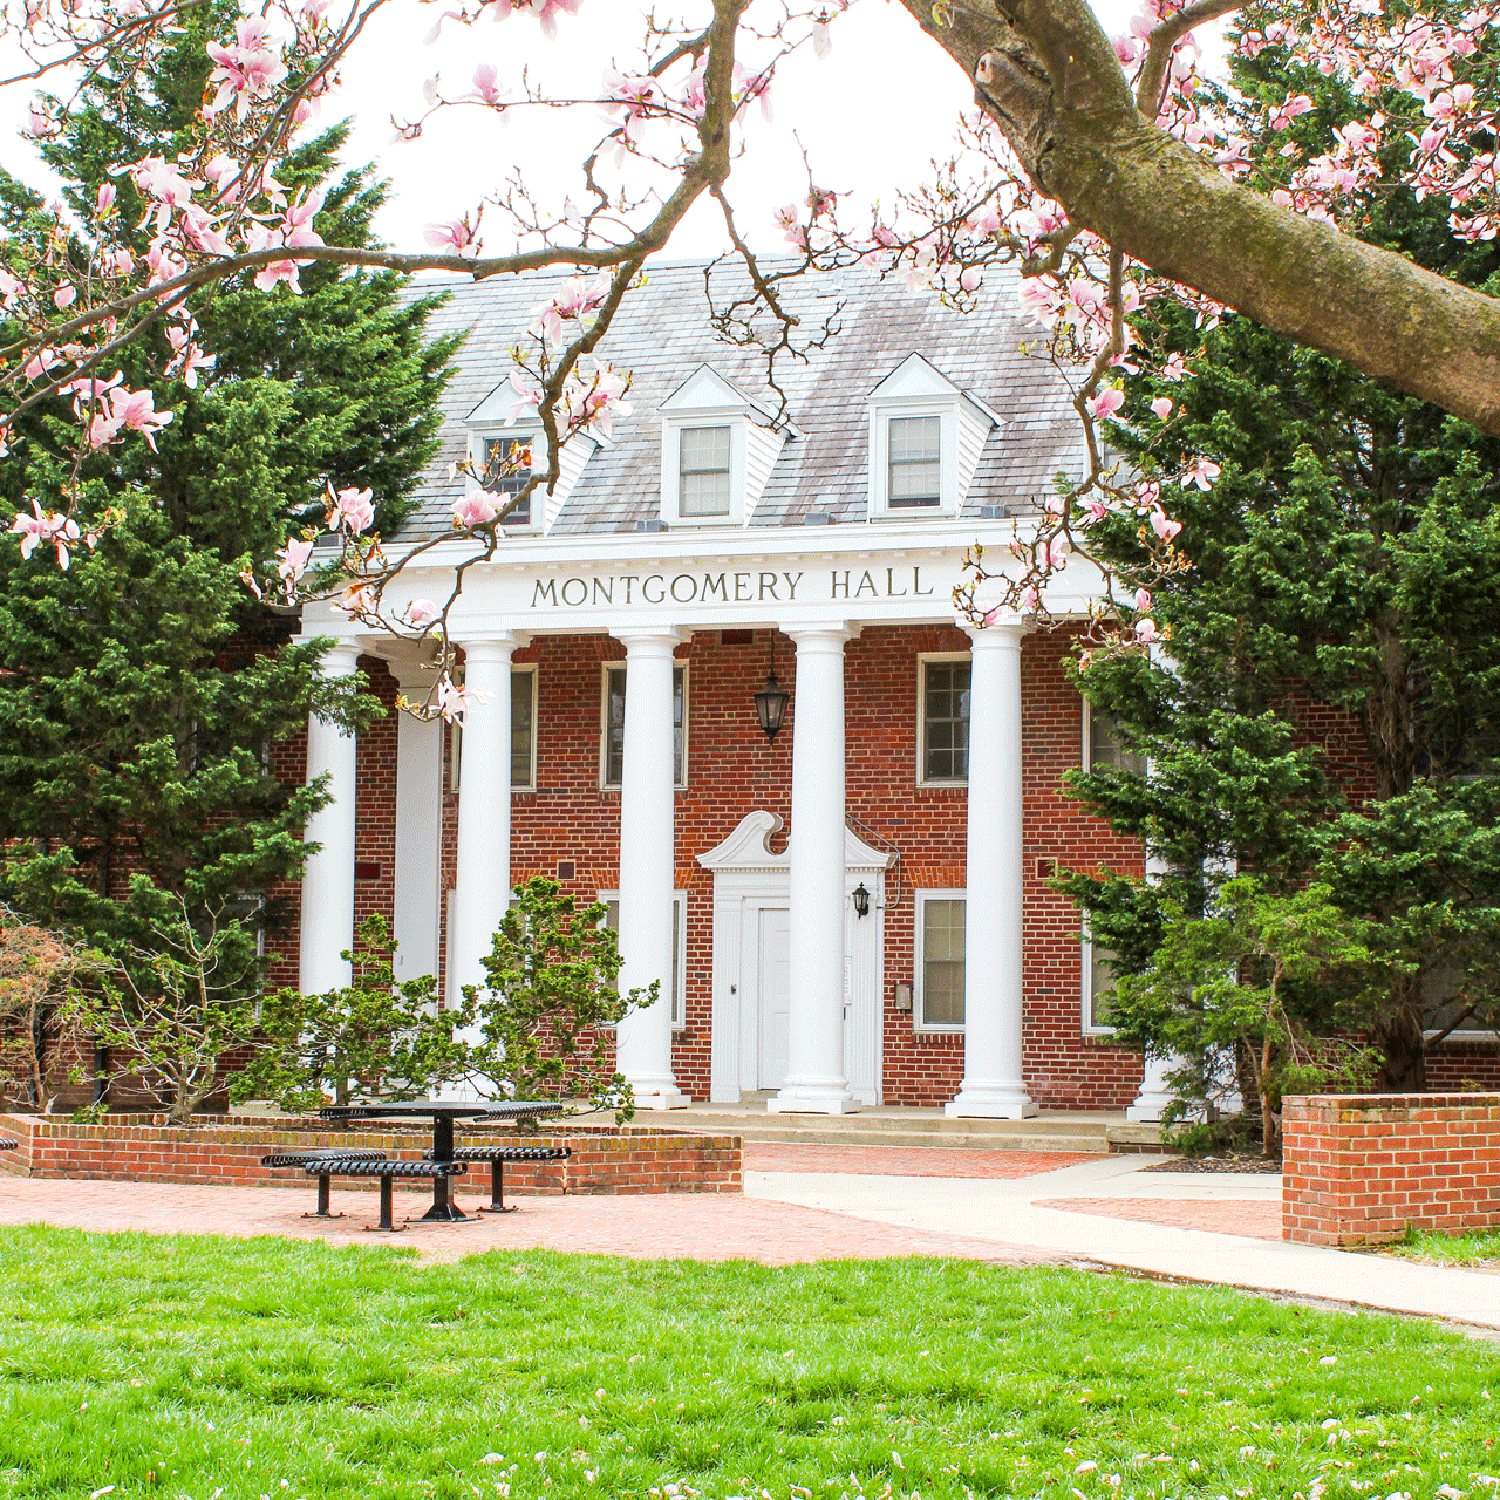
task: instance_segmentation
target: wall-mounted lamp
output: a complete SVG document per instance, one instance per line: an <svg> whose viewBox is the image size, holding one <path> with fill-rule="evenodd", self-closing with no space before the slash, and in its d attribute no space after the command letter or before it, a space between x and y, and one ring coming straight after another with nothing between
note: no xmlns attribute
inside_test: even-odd
<svg viewBox="0 0 1500 1500"><path fill-rule="evenodd" d="M773 742L783 725L790 696L780 685L774 670L775 637L772 633L770 669L765 684L761 690L753 696L758 720L769 741Z"/></svg>
<svg viewBox="0 0 1500 1500"><path fill-rule="evenodd" d="M863 918L868 914L870 907L870 893L861 881L852 893L852 899L857 916Z"/></svg>

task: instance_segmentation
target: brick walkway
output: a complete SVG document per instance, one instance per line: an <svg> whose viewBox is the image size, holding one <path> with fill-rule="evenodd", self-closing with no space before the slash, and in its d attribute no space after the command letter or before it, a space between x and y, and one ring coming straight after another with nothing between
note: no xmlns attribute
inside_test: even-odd
<svg viewBox="0 0 1500 1500"><path fill-rule="evenodd" d="M520 1212L457 1224L416 1224L396 1236L361 1232L378 1214L374 1193L334 1190L331 1206L348 1214L343 1220L305 1220L300 1215L315 1204L314 1188L211 1187L0 1177L0 1225L38 1222L102 1232L207 1233L238 1236L279 1235L339 1244L385 1244L417 1250L425 1260L448 1261L485 1250L546 1248L562 1252L608 1254L644 1259L753 1260L775 1265L829 1259L871 1259L918 1255L1017 1263L1044 1262L1052 1257L1002 1244L872 1223L817 1209L717 1194L517 1196ZM397 1192L397 1216L421 1213L430 1200L430 1192Z"/></svg>
<svg viewBox="0 0 1500 1500"><path fill-rule="evenodd" d="M1277 1241L1282 1240L1282 1206L1279 1202L1260 1200L1203 1199L1068 1198L1036 1201L1033 1206L1147 1223L1168 1227L1191 1229Z"/></svg>
<svg viewBox="0 0 1500 1500"><path fill-rule="evenodd" d="M743 1167L748 1171L876 1174L897 1176L990 1179L1014 1179L1053 1171L1078 1163L1097 1159L1094 1155L1076 1153L985 1151L963 1148L856 1146L837 1146L772 1142L745 1142Z"/></svg>

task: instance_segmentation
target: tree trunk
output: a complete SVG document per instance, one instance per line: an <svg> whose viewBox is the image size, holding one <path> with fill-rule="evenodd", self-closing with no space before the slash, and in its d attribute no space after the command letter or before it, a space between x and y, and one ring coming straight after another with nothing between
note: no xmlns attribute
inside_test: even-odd
<svg viewBox="0 0 1500 1500"><path fill-rule="evenodd" d="M901 2L974 82L979 105L997 123L1037 189L1062 204L1071 222L1094 232L1114 248L1282 333L1451 412L1488 434L1500 434L1500 299L1491 298L1272 203L1267 195L1229 180L1216 167L1140 114L1105 34L1083 0L1005 0L988 15L978 6L954 6L940 25L928 0Z"/></svg>
<svg viewBox="0 0 1500 1500"><path fill-rule="evenodd" d="M1384 1061L1378 1087L1381 1092L1422 1092L1426 1089L1425 1044L1419 1012L1411 1004L1403 1002L1375 1024L1374 1042L1383 1054Z"/></svg>

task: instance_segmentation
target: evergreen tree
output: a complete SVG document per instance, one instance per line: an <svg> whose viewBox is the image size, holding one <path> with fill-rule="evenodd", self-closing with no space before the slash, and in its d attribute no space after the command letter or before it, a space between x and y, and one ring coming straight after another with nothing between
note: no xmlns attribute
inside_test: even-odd
<svg viewBox="0 0 1500 1500"><path fill-rule="evenodd" d="M1130 379L1116 442L1128 460L1149 472L1158 460L1202 453L1223 467L1213 491L1169 489L1163 504L1182 521L1195 568L1158 586L1151 613L1172 639L1156 659L1100 659L1081 677L1087 697L1119 720L1124 741L1151 759L1151 778L1108 768L1073 777L1073 790L1118 829L1144 838L1168 873L1149 882L1076 875L1066 885L1088 910L1095 941L1115 949L1120 973L1147 973L1163 940L1163 912L1219 916L1219 888L1236 870L1254 872L1264 889L1286 893L1317 880L1369 942L1363 974L1299 979L1285 1000L1297 1023L1317 1032L1367 1031L1383 1059L1383 1087L1422 1088L1426 1034L1500 1023L1500 445L1457 420L1231 314L1205 338L1185 317L1168 310L1143 320L1143 332L1163 349L1186 353L1192 373L1179 384L1146 373ZM1442 213L1394 184L1371 192L1365 235L1470 286L1498 290L1496 246L1455 242ZM1237 63L1233 83L1245 98L1267 97L1290 84L1318 107L1255 144L1270 163L1289 136L1317 140L1354 115L1351 101L1314 69L1294 70L1279 47ZM1159 1041L1161 1013L1125 997L1117 1015L1125 1036ZM1127 570L1142 557L1132 526L1117 525L1108 548ZM1178 404L1166 429L1147 404L1164 395Z"/></svg>
<svg viewBox="0 0 1500 1500"><path fill-rule="evenodd" d="M227 284L214 292L212 367L194 372L195 384L163 375L173 356L164 324L120 357L130 386L151 385L176 415L151 446L136 436L90 455L76 476L82 520L117 514L95 551L76 550L69 568L0 548L0 839L10 843L0 888L36 921L79 929L96 945L151 947L151 933L186 908L219 921L254 904L247 899L301 870L303 823L326 797L321 787L284 787L272 772L270 750L299 731L311 709L356 726L378 709L354 684L326 684L315 671L323 646L291 643L295 622L261 606L238 579L247 558L264 558L318 508L324 481L373 489L381 527L398 521L433 447L454 340L425 343L423 326L435 300L403 296L398 277L305 266L300 296ZM87 84L89 104L45 150L80 221L93 220L99 186L114 182L123 225L137 225L143 209L130 182L109 169L149 153L172 158L188 145L210 65L204 43L232 29L239 9L221 1L183 14L178 46L150 76L99 76ZM62 405L28 413L30 440L0 462L0 491L16 508L65 484ZM341 243L366 243L385 189L353 171L331 184L316 227ZM0 171L0 221L12 237L50 235L54 218L26 186ZM306 142L283 179L289 193L327 183L348 131L341 124ZM245 945L274 913L263 909L241 928ZM55 254L75 254L77 247L54 240Z"/></svg>

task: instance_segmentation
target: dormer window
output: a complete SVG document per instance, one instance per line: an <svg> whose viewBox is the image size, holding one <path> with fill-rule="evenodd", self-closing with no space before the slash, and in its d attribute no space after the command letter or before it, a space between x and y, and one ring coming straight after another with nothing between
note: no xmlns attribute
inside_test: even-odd
<svg viewBox="0 0 1500 1500"><path fill-rule="evenodd" d="M940 506L942 500L941 467L941 419L937 416L891 417L888 434L888 504L891 509Z"/></svg>
<svg viewBox="0 0 1500 1500"><path fill-rule="evenodd" d="M869 416L869 519L917 521L934 517L956 518L960 513L980 455L999 418L972 395L958 387L920 355L912 354L866 397Z"/></svg>
<svg viewBox="0 0 1500 1500"><path fill-rule="evenodd" d="M480 487L493 494L497 505L503 507L522 491L531 476L532 457L531 452L532 438L528 435L508 435L478 436L475 442L474 467ZM530 524L534 493L504 517L503 526L526 527Z"/></svg>
<svg viewBox="0 0 1500 1500"><path fill-rule="evenodd" d="M668 527L744 526L748 523L785 440L801 435L784 422L778 427L756 402L705 364L692 374L661 405L661 522Z"/></svg>
<svg viewBox="0 0 1500 1500"><path fill-rule="evenodd" d="M680 460L679 513L683 519L727 518L731 511L732 429L727 426L689 427L681 430L679 448Z"/></svg>

